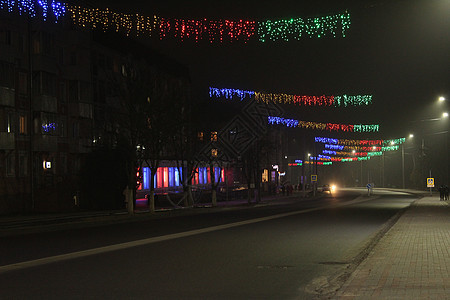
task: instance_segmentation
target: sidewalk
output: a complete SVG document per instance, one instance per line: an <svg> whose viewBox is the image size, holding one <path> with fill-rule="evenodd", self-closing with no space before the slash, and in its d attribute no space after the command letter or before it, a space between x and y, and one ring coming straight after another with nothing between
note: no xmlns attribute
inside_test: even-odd
<svg viewBox="0 0 450 300"><path fill-rule="evenodd" d="M376 245L368 256L356 269L332 299L450 299L450 209L448 201L440 201L438 196L428 196L418 200L408 209L404 213L397 222Z"/></svg>
<svg viewBox="0 0 450 300"><path fill-rule="evenodd" d="M40 227L88 222L90 223L107 222L121 222L134 221L151 218L161 218L184 214L195 214L217 210L260 206L271 205L282 205L298 200L300 195L298 192L291 195L269 195L261 198L260 202L257 204L253 198L250 205L247 199L224 201L217 202L217 206L213 207L210 203L197 204L193 207L183 208L185 207L165 207L157 208L154 214L149 214L147 209L142 209L136 208L134 215L129 215L126 210L96 211L86 211L62 213L54 213L26 215L14 215L0 216L0 236L17 233L23 230L38 230Z"/></svg>

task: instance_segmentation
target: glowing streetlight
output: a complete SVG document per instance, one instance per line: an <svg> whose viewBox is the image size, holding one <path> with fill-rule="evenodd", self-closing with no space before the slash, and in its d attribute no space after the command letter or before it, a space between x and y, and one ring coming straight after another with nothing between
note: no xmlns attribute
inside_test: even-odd
<svg viewBox="0 0 450 300"><path fill-rule="evenodd" d="M444 117L442 118L447 118L449 116L448 112L444 112L442 116Z"/></svg>
<svg viewBox="0 0 450 300"><path fill-rule="evenodd" d="M438 98L439 102L445 101L447 99L445 97L441 96Z"/></svg>

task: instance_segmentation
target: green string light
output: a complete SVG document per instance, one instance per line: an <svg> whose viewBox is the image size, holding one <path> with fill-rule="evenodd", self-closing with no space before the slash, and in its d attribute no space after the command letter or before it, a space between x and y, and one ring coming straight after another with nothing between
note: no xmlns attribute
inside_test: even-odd
<svg viewBox="0 0 450 300"><path fill-rule="evenodd" d="M351 22L349 13L345 12L340 14L318 17L304 19L300 18L280 20L267 20L262 22L258 22L258 31L259 39L262 43L268 40L275 41L279 40L288 41L291 39L299 40L304 36L311 38L319 38L327 36L335 37L339 34L345 38L347 29L350 27Z"/></svg>

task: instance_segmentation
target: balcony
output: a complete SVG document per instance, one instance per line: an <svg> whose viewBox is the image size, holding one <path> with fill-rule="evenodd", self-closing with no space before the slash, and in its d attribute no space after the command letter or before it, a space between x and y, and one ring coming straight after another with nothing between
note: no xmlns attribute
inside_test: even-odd
<svg viewBox="0 0 450 300"><path fill-rule="evenodd" d="M92 119L93 115L93 111L92 104L86 103L70 103L70 115L75 117L79 117L83 118Z"/></svg>
<svg viewBox="0 0 450 300"><path fill-rule="evenodd" d="M7 106L14 107L15 105L15 90L10 88L4 87L0 87L0 106Z"/></svg>
<svg viewBox="0 0 450 300"><path fill-rule="evenodd" d="M48 112L57 113L57 97L45 95L35 96L33 103L33 109L36 111Z"/></svg>
<svg viewBox="0 0 450 300"><path fill-rule="evenodd" d="M0 150L11 150L15 149L15 134L13 133L4 132L0 132Z"/></svg>
<svg viewBox="0 0 450 300"><path fill-rule="evenodd" d="M92 151L92 142L90 139L82 138L84 139L74 140L70 143L70 152L73 153L88 153Z"/></svg>
<svg viewBox="0 0 450 300"><path fill-rule="evenodd" d="M35 135L33 138L33 151L40 152L56 152L58 149L58 137L56 136L44 135Z"/></svg>

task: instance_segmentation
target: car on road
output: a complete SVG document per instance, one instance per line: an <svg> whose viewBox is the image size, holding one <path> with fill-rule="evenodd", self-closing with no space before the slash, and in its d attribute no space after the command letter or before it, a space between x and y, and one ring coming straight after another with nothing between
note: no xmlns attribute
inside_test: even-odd
<svg viewBox="0 0 450 300"><path fill-rule="evenodd" d="M322 186L322 192L325 192L323 193L327 192L331 194L331 193L335 191L336 187L335 185L331 185L331 186L328 184L326 184Z"/></svg>

